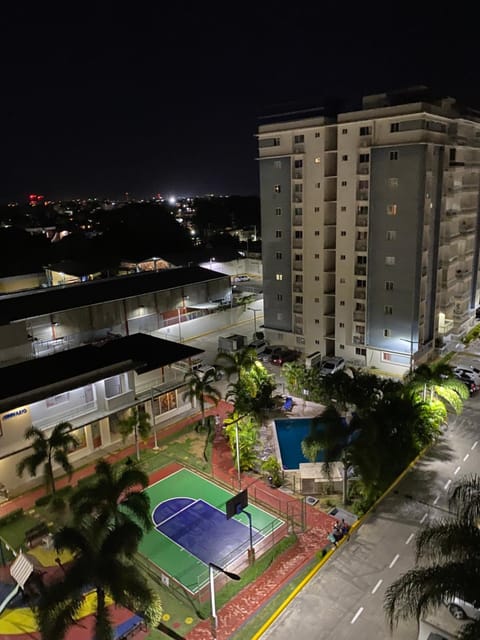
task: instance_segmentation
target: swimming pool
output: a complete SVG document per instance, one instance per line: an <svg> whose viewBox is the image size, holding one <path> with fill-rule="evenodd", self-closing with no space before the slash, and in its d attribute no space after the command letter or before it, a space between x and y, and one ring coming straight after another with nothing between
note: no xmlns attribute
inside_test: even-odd
<svg viewBox="0 0 480 640"><path fill-rule="evenodd" d="M283 418L274 420L275 424L278 442L282 461L283 469L288 470L298 469L300 463L310 462L303 455L301 448L301 441L309 434L312 418ZM323 456L320 452L318 456L318 461L323 461Z"/></svg>

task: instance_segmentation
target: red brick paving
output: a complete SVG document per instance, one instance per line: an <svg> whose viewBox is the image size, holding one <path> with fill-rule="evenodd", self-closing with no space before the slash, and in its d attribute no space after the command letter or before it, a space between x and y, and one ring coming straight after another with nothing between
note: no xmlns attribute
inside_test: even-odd
<svg viewBox="0 0 480 640"><path fill-rule="evenodd" d="M219 640L226 640L285 585L294 575L314 559L317 552L328 545L327 535L332 529L335 519L318 510L306 505L307 530L299 534L296 543L274 561L261 577L241 590L237 595L218 612L219 627L217 636ZM214 442L212 458L212 472L214 477L234 490L238 490L238 477L228 444L221 432L217 432ZM242 488L251 487L251 495L261 495L261 501L276 509L280 508L284 514L290 508L287 503L299 503L296 498L277 489L272 488L257 476L242 474ZM36 499L46 493L41 487L26 494L10 500L0 506L0 517L20 507L27 510L33 506ZM197 625L187 636L187 640L211 640L210 620L206 620ZM65 477L56 481L59 489L67 484L77 485L78 480L94 473L94 463L74 472L71 480ZM188 417L174 424L158 433L158 438L175 433L198 419L198 415ZM150 474L150 484L156 482L182 466L173 463ZM222 423L233 407L229 403L221 401L216 408L212 408L207 411L207 415L218 414ZM110 463L136 453L133 445L105 457ZM85 628L82 623L73 633L68 635L68 640L80 640L85 638ZM117 617L121 617L121 608L114 607ZM143 446L150 448L153 444L153 438ZM86 620L86 627L90 626L90 621ZM20 640L21 636L16 636L16 640Z"/></svg>

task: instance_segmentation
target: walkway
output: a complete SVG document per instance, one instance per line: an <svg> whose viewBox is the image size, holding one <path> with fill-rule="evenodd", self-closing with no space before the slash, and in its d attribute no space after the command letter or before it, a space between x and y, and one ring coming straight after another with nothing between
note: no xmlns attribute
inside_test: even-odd
<svg viewBox="0 0 480 640"><path fill-rule="evenodd" d="M318 551L328 545L327 536L335 522L334 518L314 508L306 505L307 530L299 535L295 544L273 562L273 563L257 581L248 585L218 612L219 627L217 636L219 640L227 639L301 570L313 560ZM284 513L292 507L288 503L298 505L298 499L280 489L271 488L260 476L243 473L241 479L241 490L249 486L251 495L261 496L262 502L268 504ZM238 490L238 475L233 463L229 445L219 429L215 438L212 459L212 473L217 480L227 485L234 491ZM44 494L44 487L39 487L24 495L12 499L0 505L0 518L18 508L29 509L33 507L36 499ZM80 479L93 474L95 462L73 472L71 480L65 477L56 481L59 489L67 484L76 485ZM188 640L211 640L210 620L206 620L197 625L187 636ZM159 437L175 433L197 420L199 415L190 415L160 432ZM233 407L222 400L216 408L207 409L207 415L217 414L220 418L221 424ZM115 462L129 456L135 456L135 449L133 445L104 457L110 462ZM163 473L161 469L149 475L151 484L162 477ZM153 438L148 442L141 447L153 447ZM76 633L76 639L82 637Z"/></svg>

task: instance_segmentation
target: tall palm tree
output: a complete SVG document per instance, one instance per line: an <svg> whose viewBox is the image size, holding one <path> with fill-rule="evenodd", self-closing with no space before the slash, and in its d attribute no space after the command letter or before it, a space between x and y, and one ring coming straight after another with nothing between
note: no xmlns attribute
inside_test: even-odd
<svg viewBox="0 0 480 640"><path fill-rule="evenodd" d="M341 461L343 468L342 491L343 504L346 504L348 493L348 469L351 465L350 448L359 433L357 421L344 419L335 406L330 405L318 416L312 419L310 433L301 443L302 451L310 460L314 456L314 461L322 450L325 470L329 475L332 462Z"/></svg>
<svg viewBox="0 0 480 640"><path fill-rule="evenodd" d="M128 416L122 420L119 421L119 430L122 436L123 442L125 442L126 438L133 433L137 460L140 460L139 435L142 440L147 440L151 432L151 426L150 417L143 407L139 406L131 408Z"/></svg>
<svg viewBox="0 0 480 640"><path fill-rule="evenodd" d="M73 467L68 458L69 453L80 444L71 432L73 426L68 422L62 422L55 426L48 438L45 434L44 431L33 426L26 430L25 434L25 438L33 441L31 446L34 452L27 456L20 461L17 466L17 473L20 478L26 469L31 476L35 477L39 466L44 465L44 472L47 490L54 495L56 490L53 469L53 463L59 464L70 479L73 471Z"/></svg>
<svg viewBox="0 0 480 640"><path fill-rule="evenodd" d="M463 479L455 486L449 501L449 508L454 516L432 522L421 530L416 539L416 568L410 570L393 583L386 591L384 605L388 620L393 628L400 619L414 617L418 620L433 608L441 606L444 601L456 597L469 602L480 602L480 478L477 474ZM462 640L477 640L480 636L480 620L466 622L459 635Z"/></svg>
<svg viewBox="0 0 480 640"><path fill-rule="evenodd" d="M187 388L183 395L184 400L188 399L191 401L198 401L202 416L202 428L205 428L205 415L207 398L212 400L216 406L221 398L221 394L213 383L216 381L215 376L215 371L212 369L203 374L193 370L187 373L184 378ZM211 432L211 428L210 421L208 421L207 433L203 455L207 461L206 451Z"/></svg>
<svg viewBox="0 0 480 640"><path fill-rule="evenodd" d="M150 514L150 501L148 495L141 490L148 486L148 475L135 466L127 465L120 467L114 467L104 460L100 460L95 467L95 475L91 483L78 487L70 499L70 503L76 522L82 522L85 516L94 515L103 521L105 526L110 526L112 521L116 526L132 519L146 530L153 526Z"/></svg>
<svg viewBox="0 0 480 640"><path fill-rule="evenodd" d="M405 378L406 390L411 393L413 397L424 402L439 400L454 410L456 414L460 414L463 408L463 401L469 397L469 393L466 385L455 377L451 367L443 361L436 362L438 363L422 364Z"/></svg>
<svg viewBox="0 0 480 640"><path fill-rule="evenodd" d="M56 550L69 549L73 555L73 561L64 568L64 575L56 581L42 589L35 610L42 638L50 640L63 640L69 628L74 625L86 593L93 590L96 596L95 635L96 640L113 640L114 636L107 603L111 598L115 603L141 614L148 624L155 625L161 620L161 604L157 595L149 588L145 578L132 559L142 536L142 530L132 522L126 522L110 527L105 527L92 516L86 516L81 525L61 528L54 536Z"/></svg>
<svg viewBox="0 0 480 640"><path fill-rule="evenodd" d="M245 374L248 374L255 365L258 360L258 356L254 348L247 348L231 353L221 353L217 356L216 361L217 366L224 371L225 371L229 380L233 375L238 375L240 377Z"/></svg>

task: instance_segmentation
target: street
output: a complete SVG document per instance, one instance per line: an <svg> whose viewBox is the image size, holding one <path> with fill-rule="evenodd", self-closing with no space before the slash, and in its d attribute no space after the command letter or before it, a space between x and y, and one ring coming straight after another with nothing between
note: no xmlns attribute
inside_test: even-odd
<svg viewBox="0 0 480 640"><path fill-rule="evenodd" d="M405 477L351 538L338 549L330 560L290 604L269 629L262 635L262 639L286 640L296 636L303 639L368 640L372 639L417 640L417 625L415 621L401 622L391 636L383 611L383 599L385 590L395 579L414 565L414 536L424 522L447 515L441 510L447 508L448 491L453 483L464 475L478 472L479 466L480 438L478 426L480 419L480 395L468 401L462 416L453 419L444 435Z"/></svg>

